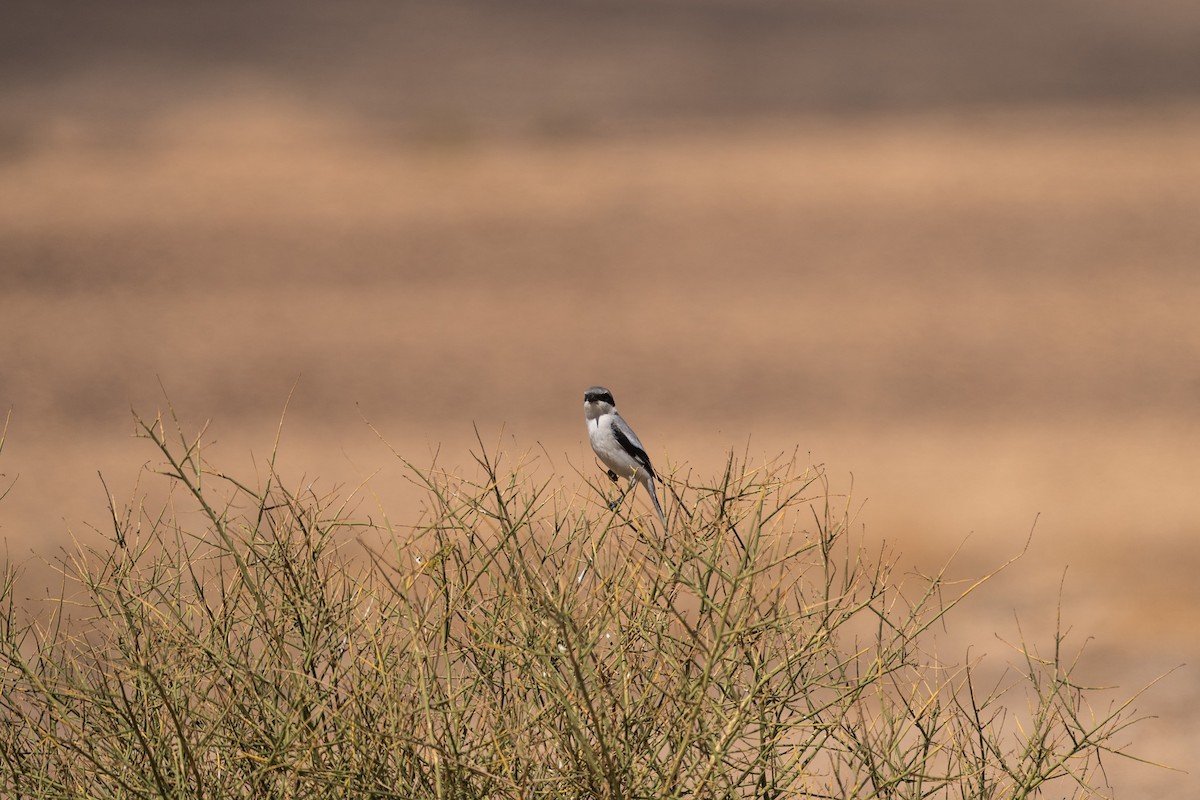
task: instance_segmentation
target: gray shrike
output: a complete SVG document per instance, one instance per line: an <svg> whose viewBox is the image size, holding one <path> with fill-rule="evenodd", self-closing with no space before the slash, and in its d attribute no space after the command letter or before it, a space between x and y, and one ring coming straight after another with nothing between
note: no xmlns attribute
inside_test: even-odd
<svg viewBox="0 0 1200 800"><path fill-rule="evenodd" d="M591 446L597 456L608 468L609 477L615 482L620 477L629 478L631 489L635 481L641 483L648 493L665 532L666 528L665 516L656 495L654 480L659 479L652 467L644 447L632 429L616 410L614 400L610 390L602 386L593 386L586 390L584 398L584 411Z"/></svg>

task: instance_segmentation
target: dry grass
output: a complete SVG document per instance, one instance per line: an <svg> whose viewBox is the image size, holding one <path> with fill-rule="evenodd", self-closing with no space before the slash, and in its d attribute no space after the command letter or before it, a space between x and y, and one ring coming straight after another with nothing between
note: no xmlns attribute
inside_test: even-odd
<svg viewBox="0 0 1200 800"><path fill-rule="evenodd" d="M1118 757L1135 713L1119 693L1082 686L1062 628L1043 649L1018 642L1008 665L963 654L936 655L936 629L955 625L957 605L990 579L955 585L943 576L901 579L887 555L867 553L852 537L845 499L831 495L821 470L790 460L756 466L732 457L713 480L681 480L665 538L626 506L608 510L605 483L573 496L478 442L471 476L401 463L426 496L420 522L383 531L351 514L347 497L287 486L269 458L265 473L244 481L205 461L204 440L161 418L137 424L161 461L150 474L173 488L163 506L113 508L110 540L102 547L83 546L63 564L64 589L47 614L31 616L17 603L13 571L6 571L0 629L3 689L0 713L0 788L8 795L36 798L267 797L672 797L1002 798L1103 796L1105 764ZM386 551L358 549L366 534L385 534Z"/></svg>

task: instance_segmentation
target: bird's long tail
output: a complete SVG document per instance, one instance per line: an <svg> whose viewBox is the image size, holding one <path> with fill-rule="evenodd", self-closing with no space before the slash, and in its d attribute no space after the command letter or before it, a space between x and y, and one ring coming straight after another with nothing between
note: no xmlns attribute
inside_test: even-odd
<svg viewBox="0 0 1200 800"><path fill-rule="evenodd" d="M640 481L647 490L653 505L663 527L664 533L667 529L667 525L664 512L659 502L654 486L654 479L648 475L640 476Z"/></svg>

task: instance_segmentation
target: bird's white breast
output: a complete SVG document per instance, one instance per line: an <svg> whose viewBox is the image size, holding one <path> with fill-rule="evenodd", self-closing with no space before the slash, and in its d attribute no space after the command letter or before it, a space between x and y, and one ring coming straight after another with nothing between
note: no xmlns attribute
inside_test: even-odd
<svg viewBox="0 0 1200 800"><path fill-rule="evenodd" d="M633 475L638 465L629 454L625 452L618 442L612 430L614 418L612 414L604 414L593 420L588 420L589 436L590 442L595 453L607 467L623 477L629 477Z"/></svg>

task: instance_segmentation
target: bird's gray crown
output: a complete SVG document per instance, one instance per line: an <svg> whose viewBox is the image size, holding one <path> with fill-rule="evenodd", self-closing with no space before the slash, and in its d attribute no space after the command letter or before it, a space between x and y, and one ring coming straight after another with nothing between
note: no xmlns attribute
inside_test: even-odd
<svg viewBox="0 0 1200 800"><path fill-rule="evenodd" d="M611 391L607 388L603 386L592 386L585 391L585 402L605 402L615 407L615 403Z"/></svg>

